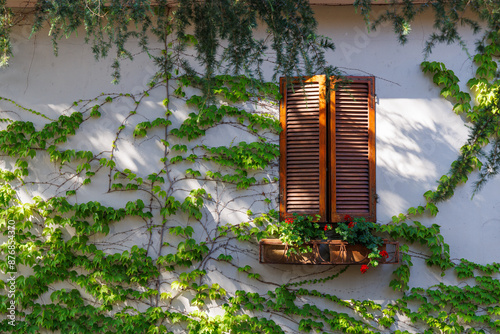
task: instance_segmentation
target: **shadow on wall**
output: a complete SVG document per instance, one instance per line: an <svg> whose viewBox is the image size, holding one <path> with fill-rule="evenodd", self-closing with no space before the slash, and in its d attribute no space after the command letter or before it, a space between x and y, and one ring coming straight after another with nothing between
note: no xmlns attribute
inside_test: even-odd
<svg viewBox="0 0 500 334"><path fill-rule="evenodd" d="M442 99L381 99L377 107L377 192L379 196L378 217L383 222L395 214L405 211L408 207L418 205L424 202L423 193L430 189L434 189L439 178L448 172L450 165L458 156L460 146L464 144L468 134L468 130L460 117L454 114L449 103Z"/></svg>
<svg viewBox="0 0 500 334"><path fill-rule="evenodd" d="M424 76L421 72L420 65L424 60L444 62L448 68L452 69L459 78L467 78L463 84L473 75L474 69L469 55L459 45L436 45L427 60L424 53L425 42L432 32L434 20L431 12L423 13L414 22L406 44L402 45L398 42L391 24L385 23L373 30L368 31L362 16L353 7L345 6L318 6L313 8L318 21L318 32L332 39L336 47L335 51L327 53L327 62L337 67L347 75L372 75L376 77L377 94L381 99L394 98L412 98L423 99L428 98L430 92L435 97L439 97L439 89L432 84L432 78ZM464 27L460 32L467 47L469 53L474 54L476 37ZM386 6L374 6L371 16L372 20L385 10Z"/></svg>

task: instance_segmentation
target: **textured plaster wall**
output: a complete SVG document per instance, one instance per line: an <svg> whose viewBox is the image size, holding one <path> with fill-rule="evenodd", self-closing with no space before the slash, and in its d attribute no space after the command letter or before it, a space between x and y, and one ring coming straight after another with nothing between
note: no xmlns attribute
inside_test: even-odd
<svg viewBox="0 0 500 334"><path fill-rule="evenodd" d="M376 77L377 191L380 200L377 208L379 222L386 223L394 215L425 202L422 193L436 186L436 180L447 172L469 132L463 119L452 112L452 103L441 98L430 77L422 74L419 65L424 58L422 51L432 23L431 17L425 17L415 23L407 45L399 45L389 26L368 34L361 18L349 7L328 7L316 7L320 33L331 37L338 49L328 55L328 61L350 75L372 75ZM122 77L119 85L111 85L111 59L96 62L82 37L59 41L59 57L53 56L50 38L41 34L29 40L29 28L20 26L13 33L14 54L9 67L0 70L0 96L13 99L25 107L32 108L53 118L70 113L74 100L95 98L102 93L137 93L145 89L155 69L146 55L140 53L133 62L122 62ZM440 212L436 218L422 217L423 224L440 224L446 242L450 245L452 258L465 258L481 263L489 263L498 260L500 231L500 178L493 179L471 202L471 185L460 186L452 199L440 205ZM332 274L339 268L308 266L262 265L258 264L258 249L250 244L230 243L219 251L233 254L238 266L249 264L262 275L263 282L250 281L232 267L219 264L209 265L209 279L223 284L228 292L244 288L251 291L264 292L288 281ZM159 142L164 130L150 131L148 136L139 140L132 139L132 130L137 123L163 116L162 102L165 97L165 87L151 91L150 97L142 103L136 116L126 122L126 129L117 143L116 157L118 169L128 168L140 175L158 171L162 166L159 160L163 155L163 148ZM230 222L239 223L247 219L246 211L260 212L277 207L277 183L244 191L208 183L204 186L215 198L205 207L202 221L210 227L199 238L213 235L216 224ZM397 297L388 286L394 268L390 265L382 265L361 276L358 266L353 266L340 278L320 286L319 290L347 298L372 299L379 302L388 301ZM64 146L80 150L109 151L118 126L135 106L131 100L121 99L105 107L101 120L85 122L78 135ZM37 181L24 195L24 201L37 195L47 198L61 193L82 180L69 179L49 161L48 156L41 155L36 158L36 169L31 169L30 180ZM110 252L123 251L135 244L147 247L148 235L144 221L129 219L113 226L109 236L96 241ZM137 193L108 192L108 174L102 172L94 178L91 185L83 187L73 199L79 202L98 200L105 205L121 207L128 201L138 198ZM428 59L445 62L465 82L475 70L466 52L460 46L437 46ZM226 124L207 132L202 144L214 146L253 139L244 129L234 124ZM443 279L438 271L427 268L422 260L415 258L410 285L428 287ZM31 120L40 128L45 121L1 101L0 116L9 116L19 120ZM173 127L179 125L189 112L182 99L172 99ZM201 185L198 181L186 180L178 184L178 196ZM268 170L257 173L256 179L278 177L277 164ZM159 233L152 234L151 250L158 251ZM176 217L180 226L194 222L183 215ZM180 165L172 172L179 177L189 165ZM473 38L466 33L466 39L473 52ZM262 110L262 106L246 105L247 110ZM262 194L272 199L271 206L264 203ZM274 318L285 326L290 319ZM6 158L3 165L12 166L13 162ZM278 137L266 134L273 143ZM420 252L420 247L414 246L411 251ZM213 314L218 313L217 306L213 305ZM165 273L165 283L172 279Z"/></svg>
<svg viewBox="0 0 500 334"><path fill-rule="evenodd" d="M377 155L377 193L381 199L377 208L379 221L387 222L392 215L424 202L422 194L429 189L435 189L436 181L449 170L450 164L457 157L459 148L465 143L468 133L467 123L452 111L453 104L439 96L440 89L433 84L431 76L422 74L419 64L424 60L444 62L460 78L462 89L466 89L465 82L474 75L475 69L467 52L457 45L438 45L426 59L423 50L433 23L431 16L422 17L414 23L406 45L401 46L388 25L368 33L360 16L355 14L352 8L323 7L317 11L320 32L333 38L338 49L331 56L331 62L350 75L376 75L376 87L377 103L376 107ZM464 258L481 263L493 262L498 251L500 200L500 181L497 177L471 200L473 188L470 183L459 187L452 199L439 205L440 211L436 218L421 220L427 224L436 223L442 226L442 232L451 249L452 258ZM463 31L469 51L473 56L475 37L469 31ZM375 7L376 13L385 7ZM475 174L469 179L474 182Z"/></svg>

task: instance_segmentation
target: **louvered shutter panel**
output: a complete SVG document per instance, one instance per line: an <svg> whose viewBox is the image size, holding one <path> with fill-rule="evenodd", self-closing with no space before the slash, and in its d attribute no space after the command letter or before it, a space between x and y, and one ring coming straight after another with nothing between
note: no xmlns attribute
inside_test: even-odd
<svg viewBox="0 0 500 334"><path fill-rule="evenodd" d="M341 221L345 214L360 217L364 217L368 220L375 221L376 217L375 211L376 205L375 182L375 123L374 100L374 77L347 77L343 84L337 84L336 89L331 89L330 114L330 175L331 193L330 204L332 221Z"/></svg>
<svg viewBox="0 0 500 334"><path fill-rule="evenodd" d="M283 98L280 105L280 120L283 130L280 135L280 219L292 217L294 213L309 215L321 215L320 221L324 221L328 218L326 213L327 197L326 146L327 142L326 109L325 97L326 93L326 76L315 76L307 78L295 79L291 83L282 78L280 82L280 87Z"/></svg>

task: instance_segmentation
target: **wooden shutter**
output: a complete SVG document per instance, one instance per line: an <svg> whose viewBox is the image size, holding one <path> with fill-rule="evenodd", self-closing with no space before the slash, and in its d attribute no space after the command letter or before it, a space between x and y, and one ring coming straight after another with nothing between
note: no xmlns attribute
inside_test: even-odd
<svg viewBox="0 0 500 334"><path fill-rule="evenodd" d="M330 176L331 194L330 201L331 213L330 217L331 221L341 221L345 214L357 217L364 217L368 220L376 221L375 166L375 123L374 100L374 77L347 77L343 83L338 83L333 90L333 79L330 100Z"/></svg>
<svg viewBox="0 0 500 334"><path fill-rule="evenodd" d="M288 83L284 77L280 81L280 87L283 97L280 104L280 120L283 130L280 135L280 220L290 217L295 213L307 215L321 215L320 222L328 219L326 212L327 199L327 175L326 168L327 164L326 151L327 140L326 105L325 99L326 95L326 76L314 76L307 78L297 78Z"/></svg>

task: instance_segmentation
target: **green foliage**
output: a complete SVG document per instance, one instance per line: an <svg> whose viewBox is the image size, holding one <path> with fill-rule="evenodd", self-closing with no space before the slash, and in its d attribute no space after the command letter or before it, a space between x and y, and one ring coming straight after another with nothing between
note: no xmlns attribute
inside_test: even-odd
<svg viewBox="0 0 500 334"><path fill-rule="evenodd" d="M255 134L261 129L270 129L275 132L280 132L281 130L279 123L273 116L264 114L254 114L232 106L220 105L222 106L212 105L206 105L207 100L201 96L193 95L187 101L188 105L194 105L200 110L198 114L192 112L189 116L178 129L172 129L171 134L179 138L186 138L190 141L205 135L206 130L217 125L227 116L236 118L239 123L243 124L248 123L247 128ZM239 98L248 98L247 84L244 80L240 78L241 83L239 83L241 91L238 95ZM212 94L221 94L225 92L219 89L214 89ZM233 96L229 98L234 101L237 96ZM227 75L223 77L227 82ZM219 77L216 77L217 80L223 80ZM231 81L231 84L235 85L237 84ZM276 96L278 93L274 93Z"/></svg>
<svg viewBox="0 0 500 334"><path fill-rule="evenodd" d="M381 238L373 235L380 233L411 243L418 242L427 248L426 263L444 271L453 267L459 278L475 278L477 285L461 288L441 284L428 290L413 288L385 307L371 301L344 301L333 295L297 287L327 283L345 273L348 266L333 274L289 283L264 296L242 291L230 295L219 283L208 284L206 270L199 266L212 257L220 241L250 242L281 233L285 242L293 245L324 237L324 229L307 217L295 216L293 223L283 222L277 224L277 211L257 215L249 211L252 221L218 226L216 234L201 241L198 232L192 224L181 226L169 223L172 216L182 213L198 222L202 222L204 205L213 198L202 188L190 190L184 197L174 197L168 185L168 166L181 161L194 165L185 171L186 176L202 180L202 173L194 166L199 160L233 170L235 174L207 171L206 176L212 181L235 184L240 190L258 182L247 172L268 169L278 154L277 146L262 140L229 146L209 147L204 145L186 144L164 145L173 151L184 154L196 147L206 152L202 159L193 153L185 158L181 155L163 161L166 167L158 172L143 176L129 169L117 170L114 158L101 158L89 151L59 150L61 133L66 136L74 135L84 120L79 113L49 123L38 133L30 122L11 122L7 130L0 133L2 150L15 158L15 171L2 171L1 219L18 221L15 243L17 255L15 264L33 267L36 275L19 278L16 284L21 288L29 283L30 289L16 297L22 319L16 327L21 331L55 329L80 332L126 332L168 330L172 324L180 324L189 332L224 330L283 333L278 325L265 317L249 316L240 312L260 313L275 312L298 316L298 329L305 332L330 330L360 333L376 333L376 326L390 328L401 314L423 328L448 332L460 332L467 326L483 327L498 330L494 317L498 314L498 280L488 276L499 272L499 264L479 265L464 260L458 265L453 264L438 225L428 227L409 219L425 213L436 215L438 211L431 193L426 194L430 201L424 206L411 207L406 214L395 215L390 224L379 225L356 218L352 227L344 223L338 224L337 231L349 243L366 243L378 251ZM128 202L123 208L107 207L98 202L71 204L63 197L55 197L46 201L36 198L33 204L23 204L16 199L16 190L9 183L26 176L31 164L30 148L36 153L45 149L52 161L61 165L76 164L75 174L89 173L86 179L92 180L98 168L109 168L113 181L112 190L149 190L161 204L159 211L163 219L161 225L151 225L150 231L163 226L171 237L162 246L165 252L153 260L146 249L135 246L125 251L109 254L99 249L90 241L93 236L108 235L113 225L133 215L150 222L155 214L142 200ZM214 127L235 116L254 124L248 131L271 129L276 132L276 121L266 116L258 121L239 109L209 108L207 113L191 114L178 129L167 132L181 140L186 132L187 139L193 141L204 134L195 129ZM184 294L190 295L190 305L201 310L186 315L176 310L166 311L152 305L144 312L128 313L124 310L110 316L107 312L130 300L155 300L168 302ZM394 290L407 291L413 264L408 245L402 244L401 249L401 262L389 284ZM237 266L233 255L218 253L213 259L220 263L235 266L240 276L262 282L262 276L249 265ZM322 309L310 304L296 305L295 299L300 296L319 298L345 308L345 312ZM33 303L56 282L71 282L79 288L68 291L61 289L52 292L50 304ZM155 121L140 123L133 133L134 137L145 135L153 126L170 126L169 118L159 118ZM170 272L176 278L170 282L171 293L154 287L161 272ZM224 314L209 318L203 311L211 301L223 301ZM32 232L31 218L36 215L43 218L44 228L40 236ZM82 289L100 304L91 307L85 304L81 294ZM6 257L0 261L0 268L5 272L12 269L13 261ZM63 236L63 230L68 227L74 228L75 234L68 238ZM9 248L7 242L0 247L1 252L8 254ZM66 196L78 195L78 190L68 190ZM4 319L0 328L8 329L10 325ZM486 308L487 314L479 314L481 308ZM417 310L408 306L420 303ZM207 108L202 103L194 104L200 108ZM158 325L161 319L167 319L167 323ZM219 114L214 119L209 110ZM84 268L85 273L78 272L76 268ZM22 310L31 306L31 313ZM474 300L469 305L462 300ZM227 91L220 90L230 99ZM0 297L7 302L7 296Z"/></svg>
<svg viewBox="0 0 500 334"><path fill-rule="evenodd" d="M259 101L264 99L279 100L280 95L278 86L258 80L244 76L215 75L210 83L211 87L211 94L220 96L229 101L234 103L251 101L256 99ZM197 76L181 77L183 85L191 85L197 87L202 87L208 84L207 80ZM198 96L192 96L186 103L196 105L200 107L204 104L206 100ZM259 115L245 112L244 110L239 110L238 112L250 118L254 118L258 119Z"/></svg>
<svg viewBox="0 0 500 334"><path fill-rule="evenodd" d="M394 310L401 313L410 318L412 322L418 324L422 330L439 331L446 333L461 333L465 331L465 328L470 326L473 328L477 326L484 329L495 331L499 331L498 322L490 317L495 314L497 307L499 297L498 293L499 281L487 276L476 277L477 285L473 286L466 285L462 287L456 286L449 286L442 283L428 289L414 288L406 295L394 305ZM487 310L486 314L478 314L480 305ZM418 310L414 311L409 306L409 304L418 306Z"/></svg>
<svg viewBox="0 0 500 334"><path fill-rule="evenodd" d="M437 85L444 86L441 92L442 96L452 98L456 103L453 109L458 113L465 113L473 125L467 143L460 148L461 156L451 164L450 172L440 178L436 191L429 191L424 194L428 202L438 202L450 198L459 184L467 182L469 174L476 169L480 168L480 178L476 183L475 192L481 188L489 178L498 174L500 163L500 134L498 129L500 121L499 102L498 104L500 81L496 76L498 65L497 57L500 46L500 37L497 30L488 34L478 48L479 52L474 58L477 67L475 76L467 82L469 89L475 93L475 100L476 104L472 107L470 103L471 99L470 94L459 91L458 84L459 80L452 71L447 69L442 63L432 62L423 62L422 67L424 72L434 73L434 81ZM482 149L490 142L494 143L489 153L485 154Z"/></svg>
<svg viewBox="0 0 500 334"><path fill-rule="evenodd" d="M262 63L267 56L266 51L271 48L277 59L275 72L289 76L304 73L312 74L319 70L323 73L326 66L324 52L334 48L333 44L326 38L317 34L316 29L317 24L308 0L288 1L282 3L220 0L207 3L190 0L179 1L174 11L169 2L165 0L156 1L153 8L148 0L114 1L45 1L35 7L32 34L39 33L45 26L49 26L55 54L58 55L58 39L76 34L79 29L85 28L85 41L91 44L92 51L96 59L107 57L110 51L115 52L112 67L113 82L117 83L120 78L120 62L124 59L134 59L127 43L135 39L142 51L147 52L162 71L157 77L167 76L175 64L187 73L194 73L189 64L179 56L189 46L194 47L197 59L204 68L204 77L208 79L202 89L208 94L212 89L212 80L217 68L226 67L228 72L234 74L243 73L262 78ZM0 8L0 66L6 65L12 53L10 34L12 26L19 23L21 14L15 13L2 0ZM151 50L148 43L151 35L160 40L169 42L165 43L170 50L166 50L159 56L154 55L156 50ZM259 25L265 25L268 38L257 39L255 33ZM219 46L225 42L229 44L224 49ZM238 96L239 100L245 100L245 96ZM175 34L177 38L170 38Z"/></svg>
<svg viewBox="0 0 500 334"><path fill-rule="evenodd" d="M146 136L148 130L154 127L163 126L167 126L173 124L169 120L162 118L158 118L153 121L149 122L150 121L139 123L135 128L133 134L134 137L142 137Z"/></svg>
<svg viewBox="0 0 500 334"><path fill-rule="evenodd" d="M426 245L428 249L431 253L430 257L425 260L428 265L438 265L443 272L453 266L450 260L449 247L444 241L443 237L440 233L440 226L434 223L431 227L427 227L416 221L409 225L407 223L383 225L379 227L379 231L389 233L392 237L403 238L411 243L418 241L421 244Z"/></svg>
<svg viewBox="0 0 500 334"><path fill-rule="evenodd" d="M498 31L500 19L499 3L495 1L483 0L459 0L451 2L444 0L434 0L431 5L428 3L417 3L410 1L404 1L402 4L395 2L388 3L389 6L375 15L372 10L372 4L379 4L373 0L358 0L353 4L363 16L368 26L375 29L386 23L391 24L395 33L397 34L399 42L403 44L407 42L411 29L412 22L423 12L432 10L434 21L434 30L427 39L424 50L427 56L431 53L434 47L439 43L447 43L445 44L457 43L466 49L465 41L462 38L460 28L467 27L475 34L484 29L483 40L489 33Z"/></svg>
<svg viewBox="0 0 500 334"><path fill-rule="evenodd" d="M351 244L361 244L365 246L370 249L377 249L382 243L382 238L373 234L373 232L377 230L377 224L372 222L368 222L363 218L352 218L346 215L345 222L339 223L335 230L341 237L345 241Z"/></svg>
<svg viewBox="0 0 500 334"><path fill-rule="evenodd" d="M191 0L179 2L175 17L178 37L182 40L187 40L186 32L190 26L195 26L194 43L199 61L205 68L205 73L210 77L221 63L227 66L229 71L235 73L251 73L255 71L258 76L262 75L260 64L262 63L266 48L265 40L258 40L252 35L259 21L265 24L272 41L271 47L276 54L277 61L275 71L289 76L305 72L311 74L318 69L326 66L323 54L324 50L333 49L333 45L320 36L316 35L316 22L308 2L303 0L276 4L269 2L261 2L257 3L244 1L238 2L222 0L217 2L203 3ZM219 40L228 40L228 46L222 50L220 58L217 57L219 46ZM300 64L306 64L305 68L299 68Z"/></svg>
<svg viewBox="0 0 500 334"><path fill-rule="evenodd" d="M339 272L327 277L323 278L316 278L309 280L305 280L298 282L284 284L285 287L291 286L289 287L296 287L301 286L307 284L313 284L324 283L328 281L332 280L338 277L346 271L349 267L350 266L346 266L341 270Z"/></svg>
<svg viewBox="0 0 500 334"><path fill-rule="evenodd" d="M207 177L211 179L221 180L228 183L232 183L236 185L238 189L246 189L257 182L254 177L248 177L248 172L243 170L236 170L236 174L223 174L219 172L215 172L209 171L206 172ZM227 163L231 163L230 161Z"/></svg>
<svg viewBox="0 0 500 334"><path fill-rule="evenodd" d="M89 309L82 301L79 289L67 294L64 289L55 291L51 296L52 304L37 304L33 316L20 311L20 316L24 317L16 328L25 332L29 326L37 329L56 329L81 332L117 331L124 332L149 331L156 326L158 319L165 318L185 321L187 328L201 324L197 318L190 319L177 312L171 313L152 307L132 318L126 313L118 313L112 318L105 313L126 301L135 300L146 300L160 296L158 289L153 288L161 270L172 271L189 267L206 259L210 249L206 242L200 242L192 238L195 232L192 226L169 226L170 235L186 239L177 243L175 251L158 257L154 262L145 249L135 246L121 253L107 254L100 250L90 241L92 236L109 234L113 224L130 216L136 216L148 222L154 217L142 200L127 203L124 208L117 209L104 206L98 202L71 204L63 197L54 197L47 201L36 199L33 205L22 204L16 200L16 192L9 184L4 183L2 194L2 219L27 222L16 231L16 264L22 264L35 268L35 276L28 276L31 293L17 293L17 304L24 309L46 291L49 285L59 282L71 282L96 299L100 305ZM97 159L91 151L59 150L58 146L66 141L66 137L75 134L80 124L85 121L80 113L75 113L70 116L63 116L57 121L48 124L38 133L31 122L11 122L6 130L2 132L2 149L13 157L20 156L15 165L21 173L2 171L1 175L3 182L13 182L18 177L26 176L31 161L23 159L45 149L52 162L60 165L77 163L75 170L77 174L86 173L84 184L91 181L95 174L92 170L106 167L110 168L110 179L129 182L111 184L112 190L142 190L150 188L152 193L165 201L159 211L165 219L182 211L195 219L202 219L202 209L205 200L211 200L211 196L203 188L191 190L180 202L164 190L165 178L161 175L165 170L142 177L128 169L118 171L113 157ZM197 284L194 280L202 279L206 272L198 269L179 273L179 279L171 284L172 288L196 292L191 305L203 308L208 299L224 299L226 291L218 285ZM152 122L142 122L132 134L136 137L154 126L168 126L170 121L160 118ZM31 220L34 215L42 216L44 229L41 235L33 234ZM75 235L69 238L63 237L63 230L68 227L74 229ZM41 313L55 311L59 318L35 316ZM7 258L0 263L3 270L8 272L11 261ZM182 153L187 150L187 145L175 145L171 148ZM189 168L186 173L194 177L201 177L200 172ZM246 227L233 229L246 239ZM259 279L261 274L248 272L248 278ZM78 195L78 189L66 191L66 196ZM161 299L173 298L173 294L161 293ZM224 165L229 165L219 154L217 161ZM228 255L220 260L232 262L232 257ZM4 330L9 326L6 320L1 326ZM7 244L3 244L2 251L8 252ZM86 273L76 273L78 268L84 269ZM94 106L90 109L94 113L99 109ZM63 140L57 140L61 134L65 136ZM23 283L16 286L23 291ZM139 320L142 325L132 325ZM186 161L195 162L190 156ZM80 318L75 318L76 311Z"/></svg>
<svg viewBox="0 0 500 334"><path fill-rule="evenodd" d="M245 171L255 169L263 169L269 165L271 161L275 160L277 155L279 155L279 145L268 143L254 142L249 144L245 142L240 142L237 146L225 147L226 146L208 148L207 146L202 146L211 154L206 159L213 161L221 165L226 166L234 167L238 170Z"/></svg>
<svg viewBox="0 0 500 334"><path fill-rule="evenodd" d="M363 218L353 218L348 215L344 217L345 222L340 222L335 229L335 232L340 236L342 240L352 245L359 244L364 246L370 250L368 257L370 260L369 264L375 267L379 264L377 260L381 257L379 247L383 244L383 239L373 233L377 231L377 224L373 222L368 222Z"/></svg>
<svg viewBox="0 0 500 334"><path fill-rule="evenodd" d="M495 274L500 273L500 263L496 263L484 265L477 264L469 261L465 259L461 259L460 264L456 265L454 268L457 274L458 278L469 278L474 277L474 271L478 271L487 275L491 275Z"/></svg>
<svg viewBox="0 0 500 334"><path fill-rule="evenodd" d="M324 229L316 222L320 217L318 216L314 217L301 215L294 213L293 218L288 218L278 224L275 233L283 243L289 246L287 250L287 255L294 254L312 252L312 247L306 244L313 240L326 240L325 231L332 229L331 225L326 225Z"/></svg>
<svg viewBox="0 0 500 334"><path fill-rule="evenodd" d="M375 333L388 330L404 316L423 333L499 332L499 263L479 265L464 259L455 265L437 223L427 227L413 219L422 214L438 215L438 202L450 198L459 184L466 182L471 171L480 169L479 187L497 172L500 165L498 56L498 31L490 31L480 43L475 77L467 83L474 95L459 90L459 80L443 63L423 62L422 67L441 88L442 96L454 102L454 111L465 115L473 125L470 136L448 174L440 178L437 188L424 194L427 202L393 217L391 223L378 225L355 218L356 225L339 224L337 231L349 243L363 243L376 252L371 258L376 262L381 234L400 240L400 263L389 286L400 292L399 297L383 306L370 300L347 300L313 289L346 273L348 266L327 274L295 275L289 283L269 289L268 294L251 293L247 283L270 287L269 279L241 259L243 245L256 249L256 241L277 234L289 245L300 245L312 239L324 239L324 229L308 217L295 216L293 223L279 222L276 210L263 213L248 210L249 220L241 223L222 223L219 217L208 217L209 205L228 210L219 189L231 189L238 199L257 195L245 189L261 183L271 188L278 178L256 174L275 166L279 147L265 139L265 133L280 133L279 121L268 113L249 112L228 103L275 104L279 97L278 86L255 79L251 74L259 74L265 42L250 38L258 20L267 24L277 58L276 72L285 73L325 71L323 51L333 45L315 34L315 23L307 2L215 2L181 1L175 15L165 0L158 1L158 7L152 8L147 0L122 2L44 1L35 8L34 34L49 23L55 48L59 37L72 34L82 25L98 59L115 47L114 78L119 79L119 59L133 57L124 45L131 38L136 38L159 69L145 92L138 94L103 94L94 102L77 100L72 107L80 111L53 120L8 98L0 99L47 122L40 130L31 122L5 120L6 130L0 131L0 149L13 168L0 171L0 227L7 241L0 245L0 269L4 272L18 271L15 296L17 324L14 330L7 319L0 320L0 331L24 333L55 331L66 333L171 333L175 330L190 333L285 333L273 316L295 319L298 331L309 332ZM136 107L126 118L134 117L150 89L167 86L167 94L161 103L165 108L165 116L136 124L132 138L145 137L154 127L161 127L161 167L154 172L118 168L115 153L119 140L125 139L126 122L121 123L110 150L98 153L65 148L84 122L96 122L108 103L130 98ZM79 180L70 187L58 187L59 195L45 199L34 197L28 203L20 200L35 169L34 158L48 157L60 174ZM426 288L409 288L415 252L408 247L415 242L425 250L417 255L444 273L454 273L465 284L451 285L439 284ZM117 209L95 201L81 202L81 185L95 186L109 172L108 193L126 191L135 198ZM254 136L255 141L212 147L202 144L206 131L228 123ZM410 22L420 9L405 1L402 12L384 13L374 24L390 19L403 41L411 29ZM0 65L6 63L11 52L9 34L15 14L0 0ZM127 238L109 242L128 221L140 222L146 242L143 246L129 245ZM459 40L454 31L457 21L439 0L433 10L449 20L448 35L433 35L427 47L438 41ZM248 291L227 289L226 281L213 282L208 272L214 263L218 271L231 271ZM172 130L169 104L174 95L185 99L194 112L188 115L173 115L183 123ZM203 77L195 76L181 55L188 44L194 46L205 69ZM491 7L473 0L473 11L488 20L488 30L499 22L484 16L499 17ZM148 30L165 42L165 50L150 53L147 43ZM219 64L229 65L228 71L251 73L246 76L214 75ZM2 293L0 313L8 315L9 296ZM187 86L201 88L203 95L186 96ZM356 2L367 18L370 0ZM218 315L209 317L208 308L221 304ZM272 193L261 193L263 203L272 204ZM226 40L230 46L217 55L220 40ZM209 194L204 184L215 184L217 193ZM336 306L323 309L309 300ZM206 219L213 219L217 225L209 230ZM0 283L7 293L9 282L5 278ZM210 21L220 16L224 7L224 20ZM492 143L489 153L482 152L488 143ZM461 1L452 4L459 13ZM194 25L194 36L185 32ZM32 272L23 273L23 267L30 267ZM168 91L175 79L175 91ZM177 307L180 302L193 308ZM174 175L179 167L186 172ZM439 20L436 28L446 27Z"/></svg>
<svg viewBox="0 0 500 334"><path fill-rule="evenodd" d="M0 0L0 62L0 67L8 65L8 61L12 53L12 47L9 36L12 24L13 17L13 13L11 9L6 6L6 0Z"/></svg>

